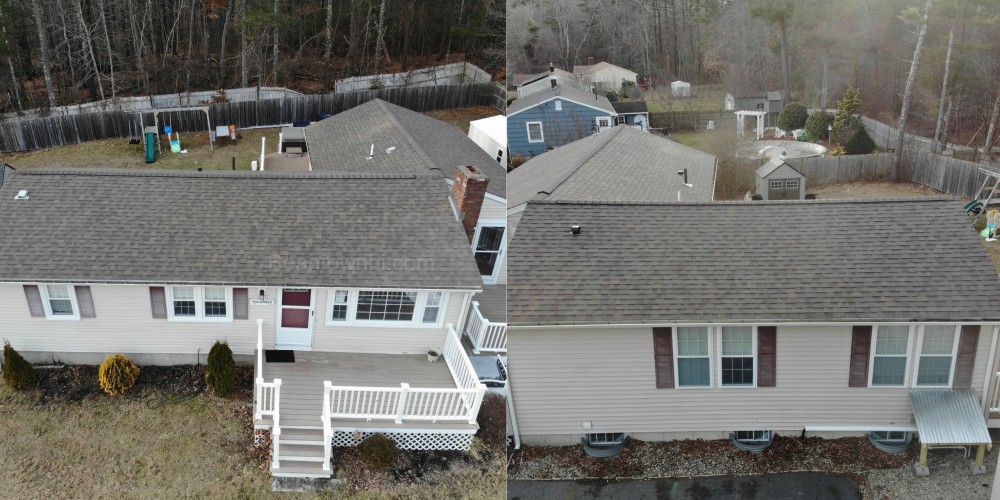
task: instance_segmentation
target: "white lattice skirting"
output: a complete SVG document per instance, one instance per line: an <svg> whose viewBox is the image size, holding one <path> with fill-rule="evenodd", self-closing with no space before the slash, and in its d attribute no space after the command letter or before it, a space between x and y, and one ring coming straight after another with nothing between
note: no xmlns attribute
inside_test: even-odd
<svg viewBox="0 0 1000 500"><path fill-rule="evenodd" d="M432 433L398 432L384 431L383 434L394 440L400 449L409 450L446 450L467 451L470 447L474 433ZM377 432L373 431L334 431L332 441L332 447L351 447L355 446L368 437Z"/></svg>

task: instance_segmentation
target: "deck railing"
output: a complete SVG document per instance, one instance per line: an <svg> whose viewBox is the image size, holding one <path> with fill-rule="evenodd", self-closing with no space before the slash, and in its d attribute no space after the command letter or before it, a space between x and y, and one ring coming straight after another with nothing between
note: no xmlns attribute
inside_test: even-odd
<svg viewBox="0 0 1000 500"><path fill-rule="evenodd" d="M482 351L499 352L506 353L506 333L507 327L506 323L492 322L485 318L479 308L479 302L473 301L470 317L466 325L465 334L470 340L474 354L478 354Z"/></svg>
<svg viewBox="0 0 1000 500"><path fill-rule="evenodd" d="M331 418L392 421L398 424L415 421L441 422L446 421L465 421L474 424L486 389L480 382L462 347L453 325L449 324L447 338L441 353L458 388L411 388L406 382L397 387L377 387L335 386L329 381L324 382L323 420L325 437L332 437Z"/></svg>
<svg viewBox="0 0 1000 500"><path fill-rule="evenodd" d="M996 372L995 376L993 397L991 401L991 404L989 409L990 413L1000 413L1000 372Z"/></svg>
<svg viewBox="0 0 1000 500"><path fill-rule="evenodd" d="M282 383L281 379L276 379L272 382L265 382L263 376L263 319L257 319L256 369L255 384L255 398L254 415L255 423L266 415L272 419L272 467L277 468L279 464L279 437L281 433L280 424L280 390Z"/></svg>

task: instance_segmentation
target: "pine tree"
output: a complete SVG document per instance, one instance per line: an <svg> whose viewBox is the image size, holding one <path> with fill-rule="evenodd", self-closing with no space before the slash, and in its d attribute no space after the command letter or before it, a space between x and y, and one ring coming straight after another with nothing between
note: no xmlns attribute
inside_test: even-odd
<svg viewBox="0 0 1000 500"><path fill-rule="evenodd" d="M834 118L831 141L840 138L847 133L856 129L861 126L861 102L858 88L852 86L847 89L842 99L838 103L838 108Z"/></svg>

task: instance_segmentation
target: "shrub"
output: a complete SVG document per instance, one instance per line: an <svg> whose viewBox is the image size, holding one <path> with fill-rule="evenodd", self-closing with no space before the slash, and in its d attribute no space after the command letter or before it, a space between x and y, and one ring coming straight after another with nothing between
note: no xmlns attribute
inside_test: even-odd
<svg viewBox="0 0 1000 500"><path fill-rule="evenodd" d="M136 364L122 354L112 354L102 363L99 369L99 382L104 391L113 396L125 393L133 387L138 377L140 370Z"/></svg>
<svg viewBox="0 0 1000 500"><path fill-rule="evenodd" d="M9 342L5 341L4 345L3 362L3 378L6 385L11 388L17 390L24 390L29 389L35 386L37 380L37 376L34 367L28 362L11 346Z"/></svg>
<svg viewBox="0 0 1000 500"><path fill-rule="evenodd" d="M861 102L858 87L849 87L845 92L844 96L838 103L838 107L833 124L833 135L839 142L848 131L852 131L858 128L862 125L862 121L860 117L861 109Z"/></svg>
<svg viewBox="0 0 1000 500"><path fill-rule="evenodd" d="M829 140L829 132L828 127L833 124L834 116L830 113L820 111L809 115L805 125L806 132L811 140Z"/></svg>
<svg viewBox="0 0 1000 500"><path fill-rule="evenodd" d="M827 151L827 155L830 156L836 156L845 155L845 149L842 147L838 147L836 148L832 148Z"/></svg>
<svg viewBox="0 0 1000 500"><path fill-rule="evenodd" d="M361 458L375 469L379 470L383 470L387 469L394 464L397 458L399 450L395 442L390 438L381 433L377 433L372 435L357 445L357 449Z"/></svg>
<svg viewBox="0 0 1000 500"><path fill-rule="evenodd" d="M790 131L796 129L803 128L808 120L808 113L805 107L801 103L793 102L784 107L779 115L778 124L780 128Z"/></svg>
<svg viewBox="0 0 1000 500"><path fill-rule="evenodd" d="M236 367L232 352L227 343L223 341L218 341L212 346L207 359L206 382L213 391L220 396L229 396L233 391L235 387L236 373Z"/></svg>
<svg viewBox="0 0 1000 500"><path fill-rule="evenodd" d="M504 397L493 393L488 393L484 396L477 419L477 422L480 428L477 434L487 447L494 448L498 448L506 445L506 401Z"/></svg>
<svg viewBox="0 0 1000 500"><path fill-rule="evenodd" d="M987 227L988 223L986 217L975 217L974 221L974 228L977 235L979 234Z"/></svg>
<svg viewBox="0 0 1000 500"><path fill-rule="evenodd" d="M850 155L861 154L868 154L874 151L877 146L867 133L864 126L860 126L852 135L845 145L844 149L846 154Z"/></svg>

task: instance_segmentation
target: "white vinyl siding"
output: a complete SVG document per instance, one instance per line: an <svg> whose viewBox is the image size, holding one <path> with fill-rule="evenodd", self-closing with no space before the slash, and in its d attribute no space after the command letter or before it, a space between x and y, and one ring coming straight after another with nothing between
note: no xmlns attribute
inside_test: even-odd
<svg viewBox="0 0 1000 500"><path fill-rule="evenodd" d="M852 326L778 326L776 338L776 387L752 389L720 388L668 390L656 389L652 328L630 327L526 329L509 327L508 352L509 371L516 376L515 406L522 440L529 444L543 442L574 444L585 432L623 432L655 439L701 436L714 439L726 438L730 432L748 427L798 435L804 426L845 426L849 425L910 426L912 410L908 387L848 388L852 333ZM982 327L978 342L972 388L979 395L986 375L993 325ZM711 348L714 361L722 349L715 343ZM593 431L583 431L582 422L591 422ZM718 369L713 367L713 377L719 376Z"/></svg>

